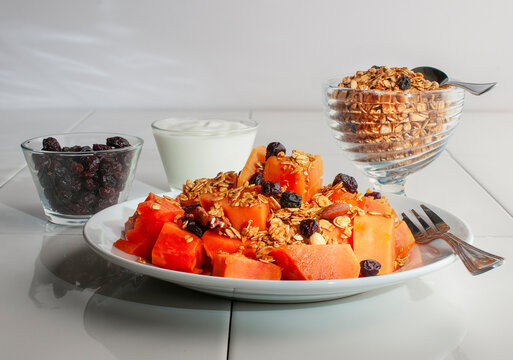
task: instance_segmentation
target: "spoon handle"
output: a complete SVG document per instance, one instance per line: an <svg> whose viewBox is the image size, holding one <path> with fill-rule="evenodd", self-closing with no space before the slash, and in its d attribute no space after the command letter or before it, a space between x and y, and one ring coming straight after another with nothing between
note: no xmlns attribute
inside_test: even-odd
<svg viewBox="0 0 513 360"><path fill-rule="evenodd" d="M454 79L450 79L450 80L445 83L447 84L457 86L462 88L470 92L471 94L476 95L480 95L488 91L494 87L497 83L496 82L488 83L470 83L459 81Z"/></svg>

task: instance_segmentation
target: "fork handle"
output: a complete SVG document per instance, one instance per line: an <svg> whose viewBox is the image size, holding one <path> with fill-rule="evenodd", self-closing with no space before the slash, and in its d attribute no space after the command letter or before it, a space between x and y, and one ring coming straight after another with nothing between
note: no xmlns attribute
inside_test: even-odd
<svg viewBox="0 0 513 360"><path fill-rule="evenodd" d="M472 275L477 275L485 272L499 266L504 262L504 258L500 256L492 254L477 248L459 238L451 233L448 232L442 235L443 239L449 244L462 261Z"/></svg>

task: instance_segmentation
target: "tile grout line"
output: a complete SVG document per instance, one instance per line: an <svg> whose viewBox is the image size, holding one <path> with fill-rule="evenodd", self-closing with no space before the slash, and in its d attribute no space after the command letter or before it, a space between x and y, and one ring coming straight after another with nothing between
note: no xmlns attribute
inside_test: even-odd
<svg viewBox="0 0 513 360"><path fill-rule="evenodd" d="M92 116L95 112L96 111L92 110L85 115L73 124L66 130L63 132L68 133L72 131L72 130L78 126L87 119ZM28 165L24 164L16 170L15 170L13 174L6 179L3 183L0 183L0 189L4 186L21 172L21 171Z"/></svg>
<svg viewBox="0 0 513 360"><path fill-rule="evenodd" d="M234 300L232 300L234 299L230 300L230 311L229 324L228 333L227 346L226 359L229 360L230 348L231 337L232 323L233 310Z"/></svg>
<svg viewBox="0 0 513 360"><path fill-rule="evenodd" d="M511 217L513 217L513 214L509 212L509 210L503 206L501 202L492 194L490 192L487 188L476 179L473 175L448 149L446 149L450 157L471 177L473 181L479 185L499 206Z"/></svg>

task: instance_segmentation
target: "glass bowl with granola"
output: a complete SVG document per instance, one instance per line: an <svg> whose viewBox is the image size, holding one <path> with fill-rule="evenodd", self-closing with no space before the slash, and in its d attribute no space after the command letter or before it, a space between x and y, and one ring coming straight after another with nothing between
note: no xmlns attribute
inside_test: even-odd
<svg viewBox="0 0 513 360"><path fill-rule="evenodd" d="M464 91L457 87L443 86L425 79L422 74L413 72L405 67L401 68L382 66L374 66L366 71L359 71L352 75L330 79L323 84L323 99L328 123L337 142L347 157L360 169L368 175L374 188L378 191L403 195L406 176L428 165L441 154L458 124L461 116L464 102Z"/></svg>

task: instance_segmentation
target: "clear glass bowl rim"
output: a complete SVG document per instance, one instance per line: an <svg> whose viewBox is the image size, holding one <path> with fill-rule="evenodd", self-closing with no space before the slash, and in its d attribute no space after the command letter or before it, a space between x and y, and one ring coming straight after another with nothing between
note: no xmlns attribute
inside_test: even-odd
<svg viewBox="0 0 513 360"><path fill-rule="evenodd" d="M48 154L66 156L88 155L102 153L111 153L132 151L140 148L144 145L144 140L137 136L127 134L104 132L72 132L70 133L62 133L33 137L22 142L20 146L25 150L35 153ZM39 146L42 147L42 140L49 137L82 136L96 136L103 137L105 139L109 137L119 136L125 138L135 139L137 142L129 141L131 145L127 147L107 150L94 150L86 152L65 152L49 151L38 149L28 146L29 142L34 142L34 145L39 140ZM75 144L80 146L93 145L91 144Z"/></svg>
<svg viewBox="0 0 513 360"><path fill-rule="evenodd" d="M219 131L220 135L224 136L234 134L239 134L253 131L257 129L259 125L257 121L250 119L225 119L221 117L168 117L170 118L161 119L154 121L151 125L152 129L157 130L163 132L167 134L176 135L184 135L207 136L211 136L216 135L210 130L191 130L185 131L181 130L177 131L162 128L157 125L157 123L161 122L174 120L179 121L186 121L209 120L220 120L232 122L238 122L248 126L243 128Z"/></svg>
<svg viewBox="0 0 513 360"><path fill-rule="evenodd" d="M347 76L354 75L352 74L346 74L335 77L331 77L321 83L324 89L329 89L338 90L359 92L363 94L391 95L395 95L402 94L408 97L421 94L431 94L458 93L464 96L464 90L458 87L454 86L450 86L444 89L434 90L427 90L421 91L417 90L413 91L404 90L406 91L380 90L368 90L354 89L343 87L338 86L342 79Z"/></svg>

